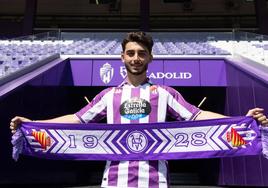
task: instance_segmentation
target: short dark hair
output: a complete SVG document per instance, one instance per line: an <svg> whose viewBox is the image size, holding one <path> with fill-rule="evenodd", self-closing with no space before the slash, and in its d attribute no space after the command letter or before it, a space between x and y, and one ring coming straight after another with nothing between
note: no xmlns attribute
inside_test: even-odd
<svg viewBox="0 0 268 188"><path fill-rule="evenodd" d="M122 46L123 52L125 51L125 47L128 42L135 42L140 43L146 47L151 54L152 52L152 48L154 43L151 36L148 34L147 34L144 32L138 31L140 32L133 32L127 33L127 35L123 40L121 44Z"/></svg>

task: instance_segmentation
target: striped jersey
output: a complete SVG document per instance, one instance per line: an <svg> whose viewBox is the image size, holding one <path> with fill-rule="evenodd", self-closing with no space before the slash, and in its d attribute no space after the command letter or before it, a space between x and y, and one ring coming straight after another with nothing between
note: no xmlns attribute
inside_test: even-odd
<svg viewBox="0 0 268 188"><path fill-rule="evenodd" d="M125 83L117 87L108 88L99 93L92 101L92 102L76 113L76 115L82 123L96 122L106 117L108 124L119 124L146 123L165 122L168 116L176 120L190 120L195 118L200 111L198 108L186 102L179 92L172 88L167 86L157 85L153 85L149 82L146 82L138 87ZM117 187L124 188L128 187L151 188L155 187L160 188L168 187L168 174L167 161L161 160L159 161L107 161L102 182L102 187Z"/></svg>

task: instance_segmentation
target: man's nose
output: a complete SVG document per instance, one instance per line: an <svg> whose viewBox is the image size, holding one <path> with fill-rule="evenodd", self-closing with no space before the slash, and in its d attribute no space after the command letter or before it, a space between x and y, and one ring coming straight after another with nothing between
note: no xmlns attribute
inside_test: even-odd
<svg viewBox="0 0 268 188"><path fill-rule="evenodd" d="M140 60L139 54L137 53L135 53L134 56L134 60Z"/></svg>

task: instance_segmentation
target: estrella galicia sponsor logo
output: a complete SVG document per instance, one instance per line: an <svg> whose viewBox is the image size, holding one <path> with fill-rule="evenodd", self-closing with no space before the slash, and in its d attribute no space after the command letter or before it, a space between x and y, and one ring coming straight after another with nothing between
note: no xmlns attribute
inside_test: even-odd
<svg viewBox="0 0 268 188"><path fill-rule="evenodd" d="M110 82L114 75L114 69L109 63L105 63L100 69L100 77L103 82L103 83L108 84Z"/></svg>
<svg viewBox="0 0 268 188"><path fill-rule="evenodd" d="M145 134L139 131L134 131L132 132L128 135L126 140L127 144L127 146L131 151L135 153L139 153L145 150L148 144L148 140Z"/></svg>
<svg viewBox="0 0 268 188"><path fill-rule="evenodd" d="M121 116L125 117L126 118L132 120L136 120L145 117L150 114L151 110L151 106L149 102L144 99L139 98L135 97L128 100L127 100L121 104L120 108L120 112Z"/></svg>

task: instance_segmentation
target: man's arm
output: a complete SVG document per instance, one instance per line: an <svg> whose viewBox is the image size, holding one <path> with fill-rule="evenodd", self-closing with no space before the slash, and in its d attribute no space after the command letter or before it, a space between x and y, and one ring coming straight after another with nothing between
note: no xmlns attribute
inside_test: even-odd
<svg viewBox="0 0 268 188"><path fill-rule="evenodd" d="M229 116L225 116L221 114L209 111L203 111L203 110L196 116L195 120L199 120L214 119L222 118L226 118Z"/></svg>
<svg viewBox="0 0 268 188"><path fill-rule="evenodd" d="M252 108L254 109L250 109L247 113L246 116L251 116L263 126L268 126L268 120L266 116L264 114L264 109L260 108ZM195 120L215 119L220 118L226 118L229 116L227 116L213 112L207 111L202 111L196 116Z"/></svg>
<svg viewBox="0 0 268 188"><path fill-rule="evenodd" d="M80 121L77 117L77 116L73 114L68 114L70 115L66 115L51 119L43 120L34 120L35 123L36 122L53 123L80 123ZM11 120L10 125L11 132L14 134L19 126L22 122L33 122L33 120L28 119L28 118L17 116Z"/></svg>
<svg viewBox="0 0 268 188"><path fill-rule="evenodd" d="M80 123L80 121L77 117L77 116L73 114L68 114L70 115L66 115L58 117L52 119L42 120L33 120L36 122L53 123Z"/></svg>

